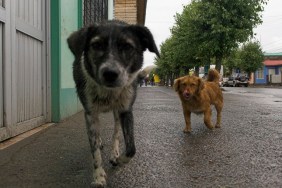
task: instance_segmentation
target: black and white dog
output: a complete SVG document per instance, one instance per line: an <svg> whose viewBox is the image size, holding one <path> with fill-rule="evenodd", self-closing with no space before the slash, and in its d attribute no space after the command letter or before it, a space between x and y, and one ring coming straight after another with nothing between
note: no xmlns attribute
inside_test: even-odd
<svg viewBox="0 0 282 188"><path fill-rule="evenodd" d="M80 100L85 110L86 126L92 154L94 160L93 185L97 187L104 187L106 184L106 174L102 166L101 148L100 125L98 116L102 112L113 111L115 124L113 138L113 147L110 162L115 165L126 163L135 155L135 147L133 127L133 118L132 107L136 97L137 79L147 74L148 69L141 70L143 63L143 52L147 49L159 56L159 53L151 33L146 27L138 25L130 25L120 21L107 21L99 24L83 28L71 34L67 41L70 49L75 56L75 60L73 64L73 75L76 85L77 92ZM119 150L119 139L120 125L123 132L125 144L125 149L124 153L120 155Z"/></svg>

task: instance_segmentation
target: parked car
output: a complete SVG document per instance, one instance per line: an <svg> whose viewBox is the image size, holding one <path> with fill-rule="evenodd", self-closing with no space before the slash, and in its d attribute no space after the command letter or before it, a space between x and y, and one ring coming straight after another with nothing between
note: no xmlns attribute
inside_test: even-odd
<svg viewBox="0 0 282 188"><path fill-rule="evenodd" d="M222 87L226 87L227 86L227 82L229 78L225 77L223 77L220 82L220 86Z"/></svg>
<svg viewBox="0 0 282 188"><path fill-rule="evenodd" d="M230 86L236 87L243 86L248 87L249 83L249 77L246 75L241 74L237 74L237 75L230 76L227 81L223 83L223 86L229 87Z"/></svg>

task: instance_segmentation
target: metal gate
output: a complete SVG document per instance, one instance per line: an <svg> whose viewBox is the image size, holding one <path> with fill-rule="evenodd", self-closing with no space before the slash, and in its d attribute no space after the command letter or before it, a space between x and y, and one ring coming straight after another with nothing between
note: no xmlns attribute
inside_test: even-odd
<svg viewBox="0 0 282 188"><path fill-rule="evenodd" d="M4 17L2 9L3 5L3 0L0 0L0 76L1 74L0 79L0 130L3 126L3 22Z"/></svg>
<svg viewBox="0 0 282 188"><path fill-rule="evenodd" d="M0 60L1 65L0 90L0 106L0 141L34 128L46 122L47 112L47 77L46 40L47 36L46 29L46 0L0 0L0 54L2 53Z"/></svg>
<svg viewBox="0 0 282 188"><path fill-rule="evenodd" d="M94 22L98 22L109 19L108 18L108 0L84 0L83 3L83 22L84 26L87 26L96 23Z"/></svg>

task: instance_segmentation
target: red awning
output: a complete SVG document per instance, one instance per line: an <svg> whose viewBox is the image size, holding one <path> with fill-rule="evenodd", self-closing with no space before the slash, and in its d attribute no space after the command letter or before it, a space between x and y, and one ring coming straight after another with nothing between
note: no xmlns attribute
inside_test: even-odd
<svg viewBox="0 0 282 188"><path fill-rule="evenodd" d="M265 66L277 66L282 65L282 60L265 60L264 63Z"/></svg>

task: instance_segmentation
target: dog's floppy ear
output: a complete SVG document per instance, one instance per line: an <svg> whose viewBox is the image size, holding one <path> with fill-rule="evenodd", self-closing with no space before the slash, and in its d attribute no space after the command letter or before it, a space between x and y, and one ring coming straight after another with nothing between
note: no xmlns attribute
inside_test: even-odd
<svg viewBox="0 0 282 188"><path fill-rule="evenodd" d="M155 53L159 58L160 56L158 49L156 45L153 37L149 29L146 27L139 25L131 25L130 28L134 34L136 34L139 39L139 40L141 43L144 52L147 49L151 52Z"/></svg>
<svg viewBox="0 0 282 188"><path fill-rule="evenodd" d="M198 92L200 92L204 87L204 81L200 78L198 78Z"/></svg>
<svg viewBox="0 0 282 188"><path fill-rule="evenodd" d="M176 79L174 81L173 87L176 92L180 91L179 90L180 78Z"/></svg>
<svg viewBox="0 0 282 188"><path fill-rule="evenodd" d="M86 27L74 32L68 37L67 42L70 49L73 54L74 54L75 58L80 58L84 50L86 43L88 35L89 32L93 32L94 30L94 26L90 26L92 27Z"/></svg>

